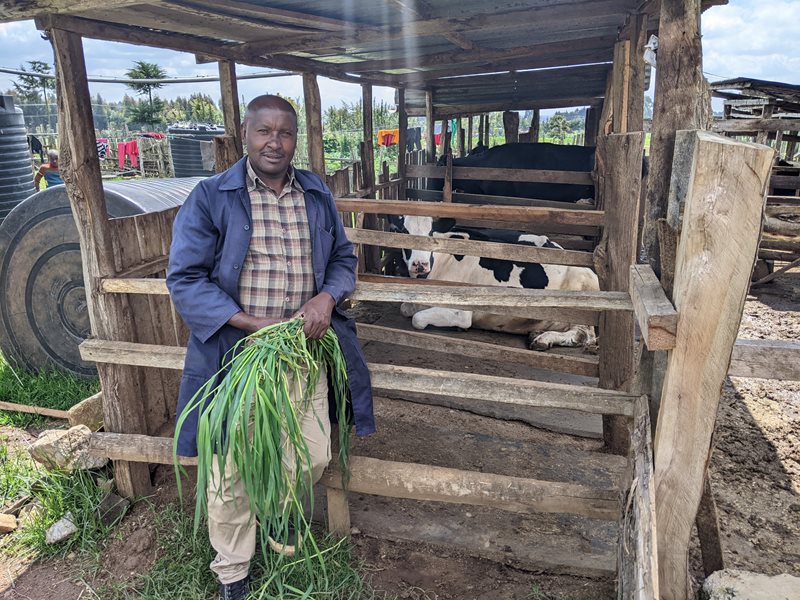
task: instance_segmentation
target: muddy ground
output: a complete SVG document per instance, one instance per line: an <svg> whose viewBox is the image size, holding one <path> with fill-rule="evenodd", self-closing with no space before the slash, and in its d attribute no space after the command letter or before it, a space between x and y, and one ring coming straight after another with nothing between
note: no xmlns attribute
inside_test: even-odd
<svg viewBox="0 0 800 600"><path fill-rule="evenodd" d="M614 525L608 522L558 515L527 516L479 507L390 500L352 494L351 503L355 548L376 588L405 598L456 599L536 599L538 591L558 598L613 599ZM726 566L773 574L784 572L800 576L800 384L738 378L726 381L722 396L711 465L713 487L719 513ZM623 461L602 453L595 419L563 412L522 415L528 422L495 420L450 406L434 406L383 395L375 402L379 433L353 443L353 453L397 461L414 462L526 477L609 486L618 483ZM0 556L0 598L43 600L95 597L86 590L145 571L153 563L156 544L146 507L136 505L104 552L105 572L84 583L75 581L76 567L70 560L31 565L16 577L13 589L8 584L15 562ZM800 336L800 271L796 270L749 296L739 337L797 340ZM532 377L530 370L409 350L372 342L365 346L369 360L507 376ZM394 310L364 305L358 310L363 321L391 326L404 324ZM174 478L160 467L155 502L175 502ZM554 429L583 430L584 437L554 433L531 423ZM695 543L690 560L694 571L700 578L700 556ZM22 445L27 434L15 431L12 438ZM507 342L521 347L524 340L504 337Z"/></svg>

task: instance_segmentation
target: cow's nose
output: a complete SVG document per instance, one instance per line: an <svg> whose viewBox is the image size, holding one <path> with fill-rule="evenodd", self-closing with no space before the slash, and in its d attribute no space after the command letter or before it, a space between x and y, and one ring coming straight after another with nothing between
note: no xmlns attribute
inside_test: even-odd
<svg viewBox="0 0 800 600"><path fill-rule="evenodd" d="M412 264L412 268L418 273L427 273L429 270L429 261L414 261Z"/></svg>

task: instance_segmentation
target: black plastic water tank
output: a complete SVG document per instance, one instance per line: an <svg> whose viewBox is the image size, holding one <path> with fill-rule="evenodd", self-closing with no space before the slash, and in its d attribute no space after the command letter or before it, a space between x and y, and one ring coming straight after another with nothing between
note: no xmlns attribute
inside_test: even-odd
<svg viewBox="0 0 800 600"><path fill-rule="evenodd" d="M15 104L13 96L0 96L0 223L13 208L34 192L32 165L23 113Z"/></svg>
<svg viewBox="0 0 800 600"><path fill-rule="evenodd" d="M201 142L211 142L217 136L226 134L224 128L201 127L195 128L186 128L172 127L168 128L168 132L174 169L176 177L204 177L214 175L214 170L204 169L201 150ZM213 155L213 145L209 148Z"/></svg>
<svg viewBox="0 0 800 600"><path fill-rule="evenodd" d="M94 365L81 360L77 347L90 333L79 240L65 186L55 186L33 194L12 210L0 227L0 347L5 357L15 365L30 370L58 368L82 375L94 375ZM109 182L103 183L107 209L110 217L120 217L163 210L181 205L201 178L183 178Z"/></svg>

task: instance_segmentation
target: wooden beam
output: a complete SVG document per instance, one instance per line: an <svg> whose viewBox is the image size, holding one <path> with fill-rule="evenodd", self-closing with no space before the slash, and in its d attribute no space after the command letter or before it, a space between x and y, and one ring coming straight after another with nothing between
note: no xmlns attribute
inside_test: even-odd
<svg viewBox="0 0 800 600"><path fill-rule="evenodd" d="M505 141L507 143L519 143L519 113L517 112L508 110L502 113Z"/></svg>
<svg viewBox="0 0 800 600"><path fill-rule="evenodd" d="M521 224L533 224L545 221L550 224L568 225L601 226L605 221L604 211L562 209L527 206L492 206L455 203L394 201L390 200L370 200L343 198L337 198L336 203L339 210L345 212L370 212L380 214L406 215L440 217L449 217L461 219L483 219Z"/></svg>
<svg viewBox="0 0 800 600"><path fill-rule="evenodd" d="M591 172L579 171L564 171L533 169L522 169L455 167L452 174L455 179L491 181L534 182L585 185L594 185ZM442 178L445 174L445 167L426 165L410 165L409 170L409 176L417 177Z"/></svg>
<svg viewBox="0 0 800 600"><path fill-rule="evenodd" d="M141 278L159 273L167 269L169 256L162 256L119 271L116 275L117 278Z"/></svg>
<svg viewBox="0 0 800 600"><path fill-rule="evenodd" d="M661 273L657 226L658 220L666 217L668 196L675 143L675 132L679 129L706 129L711 117L710 94L702 72L702 53L700 33L700 0L662 0L660 4L658 66L655 72L655 99L650 148L650 161L645 202L645 219L643 235L644 256L658 277Z"/></svg>
<svg viewBox="0 0 800 600"><path fill-rule="evenodd" d="M648 17L646 12L631 16L632 29L631 33L630 56L629 60L630 68L630 76L628 82L627 123L627 131L644 131L644 123L645 67L643 55L648 33Z"/></svg>
<svg viewBox="0 0 800 600"><path fill-rule="evenodd" d="M215 153L215 173L221 173L234 165L242 156L236 148L236 137L227 134L223 135L215 136L213 141Z"/></svg>
<svg viewBox="0 0 800 600"><path fill-rule="evenodd" d="M359 339L363 341L372 341L421 349L427 352L438 352L454 355L473 357L485 360L524 365L534 368L551 370L589 377L598 377L597 357L582 357L535 351L519 348L514 348L488 343L420 332L415 332L359 323L357 327Z"/></svg>
<svg viewBox="0 0 800 600"><path fill-rule="evenodd" d="M239 158L243 157L243 148L241 128L241 120L238 89L236 74L236 64L232 61L219 61L220 86L224 123L226 134L234 138L234 147Z"/></svg>
<svg viewBox="0 0 800 600"><path fill-rule="evenodd" d="M630 292L634 308L634 312L647 348L651 351L660 350L669 350L675 347L675 337L677 329L678 315L676 311L649 265L632 265L630 269Z"/></svg>
<svg viewBox="0 0 800 600"><path fill-rule="evenodd" d="M325 175L325 167L322 122L320 90L315 74L305 72L303 76L304 101L305 105L307 142L309 163L312 171L324 179Z"/></svg>
<svg viewBox="0 0 800 600"><path fill-rule="evenodd" d="M45 2L11 2L0 4L0 22L10 22L57 15L60 19L63 14L76 11L75 3L68 0L49 0ZM99 9L104 10L122 9L131 6L141 4L141 0L81 0L80 10L84 12L91 12Z"/></svg>
<svg viewBox="0 0 800 600"><path fill-rule="evenodd" d="M723 133L760 132L794 131L800 129L800 118L771 118L767 119L735 119L715 120L712 126L712 131Z"/></svg>
<svg viewBox="0 0 800 600"><path fill-rule="evenodd" d="M625 133L629 132L627 118L628 120L629 85L631 72L630 59L630 48L631 44L629 40L621 40L615 44L614 61L612 70L613 102L612 113L614 133Z"/></svg>
<svg viewBox="0 0 800 600"><path fill-rule="evenodd" d="M79 347L82 358L87 361L109 364L117 364L178 370L183 370L186 351L186 347L168 346L127 342L92 339L87 339L82 342Z"/></svg>
<svg viewBox="0 0 800 600"><path fill-rule="evenodd" d="M598 132L601 107L596 104L593 104L587 108L587 112L585 122L585 131L584 146L595 146Z"/></svg>
<svg viewBox="0 0 800 600"><path fill-rule="evenodd" d="M403 249L411 249L461 255L545 264L554 264L587 267L593 267L592 253L539 247L528 245L498 243L442 237L424 236L360 229L346 228L347 236L350 242Z"/></svg>
<svg viewBox="0 0 800 600"><path fill-rule="evenodd" d="M89 282L86 291L92 334L105 339L134 339L126 298L101 294L97 286L103 278L114 276L117 271L97 152L90 96L81 37L77 34L54 28L48 31L55 55L59 96L59 122L62 128L60 166L79 236L83 266L84 281ZM145 433L147 427L141 401L135 396L140 383L137 372L129 368L115 365L100 371L101 384L104 395L104 422L108 430L130 433ZM146 466L116 462L115 476L121 496L137 497L149 494L151 490L150 474Z"/></svg>
<svg viewBox="0 0 800 600"><path fill-rule="evenodd" d="M726 376L758 247L763 203L753 202L753 198L763 198L774 151L764 146L742 143L698 130L693 161L693 181L689 182L681 233L677 251L673 300L679 315L675 347L669 355L655 440L655 466L659 577L662 598L683 600L689 597L688 552L692 528L702 492L721 389Z"/></svg>
<svg viewBox="0 0 800 600"><path fill-rule="evenodd" d="M102 293L109 294L138 294L169 295L165 279L145 278L104 278L100 283L99 288Z"/></svg>
<svg viewBox="0 0 800 600"><path fill-rule="evenodd" d="M596 519L617 520L619 516L619 490L596 488L579 484L543 481L482 472L474 472L422 464L395 462L354 455L351 459L347 490L352 493L411 499L421 501L445 502L488 507L519 513L551 513L574 514ZM326 471L321 482L330 489L342 489L341 472L335 467Z"/></svg>
<svg viewBox="0 0 800 600"><path fill-rule="evenodd" d="M3 401L0 401L0 410L33 414L67 420L69 415L67 411L48 408L15 403Z"/></svg>
<svg viewBox="0 0 800 600"><path fill-rule="evenodd" d="M641 163L643 152L644 134L640 132L603 136L598 141L596 163L598 200L606 212L602 238L595 252L595 266L600 282L601 289L628 293L630 266L636 262L639 200L641 185ZM599 386L609 389L630 390L634 376L634 343L635 319L632 313L607 313L601 314L599 332L601 342L599 362ZM627 455L629 440L627 422L604 416L604 438L609 449L616 454Z"/></svg>
<svg viewBox="0 0 800 600"><path fill-rule="evenodd" d="M479 194L471 194L454 192L452 198L454 202L462 204L493 205L506 205L551 208L563 210L580 211L592 211L605 215L604 211L598 211L594 205L569 203L558 201L545 200L507 196L499 196ZM406 189L406 199L421 200L436 202L441 201L443 197L442 192L434 190Z"/></svg>
<svg viewBox="0 0 800 600"><path fill-rule="evenodd" d="M400 88L397 90L398 98L398 125L399 129L398 144L398 176L401 180L406 178L407 171L406 166L408 126L408 115L405 103L405 88Z"/></svg>
<svg viewBox="0 0 800 600"><path fill-rule="evenodd" d="M365 188L369 191L370 195L374 195L374 188L376 180L375 173L373 135L374 137L373 124L373 99L372 86L368 84L362 84L362 128L364 144L364 155L362 159L363 172L365 181Z"/></svg>
<svg viewBox="0 0 800 600"><path fill-rule="evenodd" d="M433 92L430 90L426 90L425 95L425 110L426 128L425 147L427 155L427 161L430 163L436 163L435 125Z"/></svg>
<svg viewBox="0 0 800 600"><path fill-rule="evenodd" d="M771 379L789 381L800 381L800 342L773 340L751 340L737 339L733 350L728 375L738 377L747 377Z"/></svg>

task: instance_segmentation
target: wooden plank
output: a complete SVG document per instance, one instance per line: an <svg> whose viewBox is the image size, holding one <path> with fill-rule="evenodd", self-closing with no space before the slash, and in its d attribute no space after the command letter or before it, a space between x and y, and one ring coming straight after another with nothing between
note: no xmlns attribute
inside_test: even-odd
<svg viewBox="0 0 800 600"><path fill-rule="evenodd" d="M702 491L722 384L726 376L739 325L760 235L763 203L753 202L752 198L763 198L774 153L772 149L759 145L740 142L698 130L694 153L693 180L689 185L676 261L673 300L679 315L675 347L669 355L655 440L655 465L660 589L663 599L687 598L689 579L687 568L690 537Z"/></svg>
<svg viewBox="0 0 800 600"><path fill-rule="evenodd" d="M549 408L563 408L597 414L613 414L623 416L632 416L632 400L635 396L631 394L598 388L465 373L460 373L391 365L370 363L369 365L373 388L378 389L422 393L432 396L450 396L475 399L489 402Z"/></svg>
<svg viewBox="0 0 800 600"><path fill-rule="evenodd" d="M557 201L505 196L492 196L480 194L473 194L454 192L452 196L454 202L463 204L528 206L586 211L595 211L603 215L602 211L597 211L593 205L561 202ZM415 189L406 189L406 199L433 201L443 201L443 193L437 190Z"/></svg>
<svg viewBox="0 0 800 600"><path fill-rule="evenodd" d="M567 171L523 169L486 168L472 167L453 167L453 179L492 181L527 182L555 183L564 184L593 185L592 173L581 171ZM445 176L445 167L429 165L410 165L408 172L409 176L416 177L441 178Z"/></svg>
<svg viewBox="0 0 800 600"><path fill-rule="evenodd" d="M236 74L236 63L232 61L218 61L220 81L221 101L226 135L233 137L236 155L240 158L243 156L243 146L241 130L241 125L242 121L240 113L240 104Z"/></svg>
<svg viewBox="0 0 800 600"><path fill-rule="evenodd" d="M645 222L643 234L644 258L652 266L655 273L660 276L661 272L657 231L657 222L666 216L671 169L673 161L676 131L687 129L706 129L711 118L710 95L702 70L702 52L699 26L700 22L700 0L662 0L660 5L658 62L660 67L655 70L656 90L650 148L650 160L645 203Z"/></svg>
<svg viewBox="0 0 800 600"><path fill-rule="evenodd" d="M631 21L630 74L628 85L627 120L627 131L644 131L644 125L645 64L643 56L648 34L648 16L645 12L631 16Z"/></svg>
<svg viewBox="0 0 800 600"><path fill-rule="evenodd" d="M427 333L407 331L393 328L358 323L358 337L363 341L373 341L422 349L428 352L439 352L448 354L480 358L485 360L524 365L534 368L554 370L589 377L597 377L598 369L596 357L582 357L535 351L464 339L460 339Z"/></svg>
<svg viewBox="0 0 800 600"><path fill-rule="evenodd" d="M600 226L605 223L605 214L601 211L574 210L566 208L555 208L516 206L487 206L467 204L452 204L432 202L415 202L338 198L336 200L338 211L367 212L382 214L446 217L469 219L486 219L511 223L538 224L544 222L555 225Z"/></svg>
<svg viewBox="0 0 800 600"><path fill-rule="evenodd" d="M721 133L758 132L792 131L800 129L800 118L771 118L767 119L735 119L715 120L712 126L712 131Z"/></svg>
<svg viewBox="0 0 800 600"><path fill-rule="evenodd" d="M613 89L612 100L613 133L628 133L628 105L630 74L630 40L620 40L614 46L614 59L612 71L612 83Z"/></svg>
<svg viewBox="0 0 800 600"><path fill-rule="evenodd" d="M778 175L773 175L770 180L770 188L800 189L800 176Z"/></svg>
<svg viewBox="0 0 800 600"><path fill-rule="evenodd" d="M483 287L459 288L439 285L421 286L409 293L408 287L401 284L391 283L379 284L360 282L351 297L355 300L365 300L387 302L397 302L412 301L419 304L459 306L471 310L483 310L487 307L497 308L502 307L516 308L539 307L593 310L632 311L633 307L630 297L627 292L540 290L516 288Z"/></svg>
<svg viewBox="0 0 800 600"><path fill-rule="evenodd" d="M389 497L490 507L523 514L540 513L574 514L598 519L617 520L619 516L619 490L612 488L597 488L579 484L545 481L420 464L390 461L361 456L353 456L350 463L351 471L348 486L349 492ZM342 489L341 473L336 467L327 469L321 481L329 488Z"/></svg>
<svg viewBox="0 0 800 600"><path fill-rule="evenodd" d="M221 173L234 165L242 156L236 148L236 137L227 134L214 137L215 163L215 173Z"/></svg>
<svg viewBox="0 0 800 600"><path fill-rule="evenodd" d="M514 111L503 111L502 116L505 139L505 143L519 143L519 113Z"/></svg>
<svg viewBox="0 0 800 600"><path fill-rule="evenodd" d="M630 292L634 308L634 312L647 348L652 351L659 350L671 350L675 345L675 337L677 329L678 314L666 295L660 283L649 265L631 265L630 270Z"/></svg>
<svg viewBox="0 0 800 600"><path fill-rule="evenodd" d="M635 403L631 437L631 453L632 479L622 520L618 556L619 573L618 580L618 599L623 600L657 600L659 596L655 494L653 475L653 462L650 419L647 397L642 395Z"/></svg>
<svg viewBox="0 0 800 600"><path fill-rule="evenodd" d="M352 242L393 248L423 250L453 254L533 263L566 265L586 267L593 267L592 253L587 252L538 247L528 245L478 241L444 237L422 236L360 229L346 228L347 237Z"/></svg>
<svg viewBox="0 0 800 600"><path fill-rule="evenodd" d="M373 191L376 181L374 159L373 124L373 92L371 84L362 84L362 128L364 144L364 153L362 157L362 163L364 167L364 175L365 187L369 192Z"/></svg>
<svg viewBox="0 0 800 600"><path fill-rule="evenodd" d="M114 251L102 185L82 42L80 36L53 27L47 31L53 44L59 85L59 121L62 125L61 170L79 234L85 281L95 281L115 275ZM146 431L146 422L135 397L140 381L137 373L128 367L116 367L100 371L101 384L105 396L104 409L104 422L109 431L120 431L142 433ZM133 333L125 298L103 295L90 286L87 297L92 334L107 339L132 339ZM131 497L146 495L151 491L150 475L146 465L133 465L118 461L115 465L115 477L121 495Z"/></svg>
<svg viewBox="0 0 800 600"><path fill-rule="evenodd" d="M737 339L734 347L728 372L729 376L772 379L790 381L800 381L800 342L775 340L751 340Z"/></svg>
<svg viewBox="0 0 800 600"><path fill-rule="evenodd" d="M406 170L406 157L408 129L408 113L405 104L405 88L400 88L397 90L398 100L397 106L398 110L398 125L399 129L398 144L398 159L397 172L399 180L404 181L407 175Z"/></svg>
<svg viewBox="0 0 800 600"><path fill-rule="evenodd" d="M36 414L49 417L67 420L68 418L68 412L61 410L35 406L28 405L9 402L4 401L0 401L0 410L32 414Z"/></svg>
<svg viewBox="0 0 800 600"><path fill-rule="evenodd" d="M309 162L311 170L321 177L325 176L324 150L322 136L321 97L316 75L310 72L303 72L303 86L306 117L306 128Z"/></svg>
<svg viewBox="0 0 800 600"><path fill-rule="evenodd" d="M165 271L168 265L169 256L161 256L121 270L116 275L117 278L143 278L147 276L152 275Z"/></svg>
<svg viewBox="0 0 800 600"><path fill-rule="evenodd" d="M598 200L606 213L606 223L601 240L595 252L595 269L599 277L601 289L628 293L631 265L636 262L638 225L638 213L641 183L641 163L643 152L644 134L640 132L602 136L598 141L597 153ZM634 378L634 344L635 318L632 313L615 313L605 312L600 317L599 337L601 341L599 363L599 386L609 389L629 390ZM620 419L604 417L604 438L609 449L615 453L626 456L629 442L627 423Z"/></svg>
<svg viewBox="0 0 800 600"><path fill-rule="evenodd" d="M339 489L332 487L327 487L326 492L328 532L340 539L349 538L351 526L349 506L348 501L347 490Z"/></svg>
<svg viewBox="0 0 800 600"><path fill-rule="evenodd" d="M426 125L425 134L425 148L427 156L428 163L436 163L436 157L435 128L434 105L433 92L429 88L425 93L425 121ZM413 177L410 173L410 169L414 168L414 165L409 165L407 172L408 176Z"/></svg>
<svg viewBox="0 0 800 600"><path fill-rule="evenodd" d="M597 388L470 374L369 363L373 387L383 389L462 397L501 403L552 408L564 408L599 414L632 415L631 400L634 396L630 394ZM90 339L83 342L80 346L81 358L101 364L133 365L165 369L182 370L186 352L185 348Z"/></svg>
<svg viewBox="0 0 800 600"><path fill-rule="evenodd" d="M100 289L103 293L110 294L145 294L170 295L166 285L166 280L162 279L146 278L129 278L125 279L111 278L105 278L100 283Z"/></svg>

